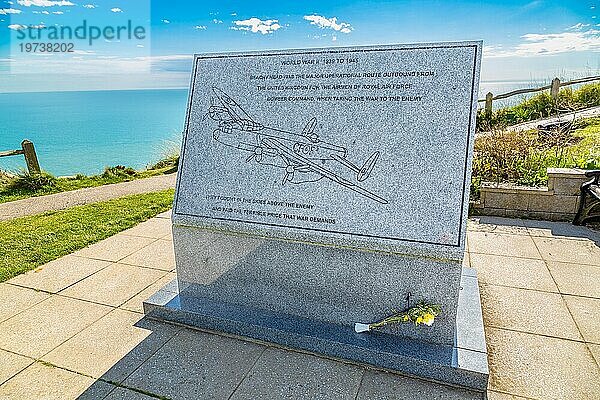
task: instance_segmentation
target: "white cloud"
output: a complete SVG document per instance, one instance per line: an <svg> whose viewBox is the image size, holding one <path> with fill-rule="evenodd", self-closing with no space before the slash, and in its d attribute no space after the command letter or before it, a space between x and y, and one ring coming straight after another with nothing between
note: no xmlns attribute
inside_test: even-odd
<svg viewBox="0 0 600 400"><path fill-rule="evenodd" d="M61 11L60 11L53 11L52 14L59 15L61 15L65 13Z"/></svg>
<svg viewBox="0 0 600 400"><path fill-rule="evenodd" d="M27 27L26 25L14 24L10 24L12 25L8 25L8 28L12 30L19 30L26 29Z"/></svg>
<svg viewBox="0 0 600 400"><path fill-rule="evenodd" d="M0 15L16 14L20 14L22 11L18 9L15 9L10 8L6 9L0 9Z"/></svg>
<svg viewBox="0 0 600 400"><path fill-rule="evenodd" d="M322 16L316 15L307 15L303 17L306 21L310 21L310 24L317 26L322 29L332 29L339 32L344 33L350 33L353 29L349 23L343 22L338 23L336 17L328 18Z"/></svg>
<svg viewBox="0 0 600 400"><path fill-rule="evenodd" d="M223 22L223 21L218 19L214 19L211 21L215 24L222 24Z"/></svg>
<svg viewBox="0 0 600 400"><path fill-rule="evenodd" d="M122 9L115 7L116 8L111 8L110 11L114 13L121 13L123 12Z"/></svg>
<svg viewBox="0 0 600 400"><path fill-rule="evenodd" d="M246 20L233 21L236 26L230 28L236 30L250 31L254 33L270 34L277 30L281 28L281 26L278 22L278 20L262 20L258 18L254 17Z"/></svg>
<svg viewBox="0 0 600 400"><path fill-rule="evenodd" d="M566 29L568 31L579 31L586 27L590 26L590 24L585 24L580 22Z"/></svg>
<svg viewBox="0 0 600 400"><path fill-rule="evenodd" d="M17 4L27 7L33 6L40 7L65 6L74 6L75 4L67 0L60 0L56 1L50 0L17 0Z"/></svg>
<svg viewBox="0 0 600 400"><path fill-rule="evenodd" d="M206 26L202 25L196 25L194 28L194 29L199 30L206 30L207 28Z"/></svg>
<svg viewBox="0 0 600 400"><path fill-rule="evenodd" d="M97 8L97 5L90 4L86 4L82 6L85 8L92 9Z"/></svg>
<svg viewBox="0 0 600 400"><path fill-rule="evenodd" d="M170 20L164 19L163 19L160 21L166 24L170 24Z"/></svg>
<svg viewBox="0 0 600 400"><path fill-rule="evenodd" d="M600 50L600 31L591 29L584 32L570 32L554 34L527 34L521 37L527 42L517 46L516 50L519 55L554 54L559 53L575 51Z"/></svg>
<svg viewBox="0 0 600 400"><path fill-rule="evenodd" d="M524 41L516 46L505 50L502 46L484 46L484 56L492 58L495 57L503 57L518 56L522 57L557 54L570 52L589 51L600 51L600 30L590 29L589 30L575 32L571 31L559 33L541 34L526 34L521 37Z"/></svg>

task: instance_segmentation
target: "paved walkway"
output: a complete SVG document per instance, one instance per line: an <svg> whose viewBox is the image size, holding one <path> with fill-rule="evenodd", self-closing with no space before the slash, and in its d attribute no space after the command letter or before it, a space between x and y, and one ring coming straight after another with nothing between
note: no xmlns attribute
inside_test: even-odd
<svg viewBox="0 0 600 400"><path fill-rule="evenodd" d="M440 399L476 398L472 393L440 385L224 336L152 321L143 317L142 301L175 277L170 222L166 213L129 230L55 261L0 285L0 399L149 399L161 396L176 399ZM491 374L488 395L490 400L525 399L599 399L600 393L600 233L567 224L490 218L469 221L466 264L476 268L479 274Z"/></svg>
<svg viewBox="0 0 600 400"><path fill-rule="evenodd" d="M540 124L549 124L568 121L572 121L575 119L588 118L593 117L600 116L600 106L578 111L563 114L557 117L551 117L528 122L523 123L512 126L507 129L518 132L523 131L529 130L537 128Z"/></svg>
<svg viewBox="0 0 600 400"><path fill-rule="evenodd" d="M114 184L82 189L43 196L35 197L4 203L0 203L0 221L31 215L34 215L49 211L59 210L75 206L104 201L134 194L148 193L167 189L174 188L177 174L173 174L163 175Z"/></svg>

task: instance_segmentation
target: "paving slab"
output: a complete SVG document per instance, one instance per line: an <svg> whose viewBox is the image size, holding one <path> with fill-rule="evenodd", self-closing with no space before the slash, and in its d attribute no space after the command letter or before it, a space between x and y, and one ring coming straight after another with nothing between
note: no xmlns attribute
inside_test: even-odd
<svg viewBox="0 0 600 400"><path fill-rule="evenodd" d="M107 382L100 380L96 380L92 385L87 388L84 392L77 397L77 400L94 400L103 399L111 392L115 389L115 386Z"/></svg>
<svg viewBox="0 0 600 400"><path fill-rule="evenodd" d="M135 391L120 387L116 387L103 400L149 400L156 399L156 397L149 396Z"/></svg>
<svg viewBox="0 0 600 400"><path fill-rule="evenodd" d="M503 255L510 255L515 257L539 259L540 255L532 238L526 235L514 235L489 232L467 232L468 238L468 252L473 253Z"/></svg>
<svg viewBox="0 0 600 400"><path fill-rule="evenodd" d="M548 400L597 399L600 392L600 371L585 343L502 329L487 327L486 331L490 368L490 385L488 389L530 398Z"/></svg>
<svg viewBox="0 0 600 400"><path fill-rule="evenodd" d="M141 223L129 229L122 232L123 235L138 236L158 239L163 237L172 233L171 226L172 224L169 218L161 218L157 217Z"/></svg>
<svg viewBox="0 0 600 400"><path fill-rule="evenodd" d="M589 298L573 296L563 296L571 313L585 341L600 345L600 299Z"/></svg>
<svg viewBox="0 0 600 400"><path fill-rule="evenodd" d="M470 255L470 261L471 267L476 269L479 281L481 283L552 292L558 292L558 289L551 275L545 262L541 260L518 258L507 256L503 256L474 253Z"/></svg>
<svg viewBox="0 0 600 400"><path fill-rule="evenodd" d="M146 360L138 355L137 364L131 362L119 363L124 358L142 342L147 352L146 359L176 333L176 328L160 330L162 334L153 335L151 330L136 326L136 323L144 316L125 310L115 309L41 358L55 365L61 367L97 378L103 377L112 381L119 382ZM110 376L104 375L113 368ZM117 369L112 367L120 363Z"/></svg>
<svg viewBox="0 0 600 400"><path fill-rule="evenodd" d="M528 235L529 233L523 221L523 220L516 219L502 218L490 216L481 216L479 217L475 217L469 218L467 225L468 231L475 232L485 232L509 234Z"/></svg>
<svg viewBox="0 0 600 400"><path fill-rule="evenodd" d="M275 399L341 399L354 400L363 374L363 369L357 366L342 363L310 355L273 348L267 348L231 397L232 400Z"/></svg>
<svg viewBox="0 0 600 400"><path fill-rule="evenodd" d="M555 262L562 262L600 266L600 248L593 240L580 240L556 238L534 237L533 238L544 260Z"/></svg>
<svg viewBox="0 0 600 400"><path fill-rule="evenodd" d="M490 285L481 285L480 290L483 301L482 308L485 326L500 327L525 332L582 341L583 339L561 295L557 293L552 293L530 290Z"/></svg>
<svg viewBox="0 0 600 400"><path fill-rule="evenodd" d="M13 284L54 293L58 292L104 268L112 263L107 261L88 259L68 255L50 262L24 274L18 276L8 281Z"/></svg>
<svg viewBox="0 0 600 400"><path fill-rule="evenodd" d="M171 271L175 269L175 258L173 245L173 241L163 240L157 240L126 257L119 262L123 263L168 271Z"/></svg>
<svg viewBox="0 0 600 400"><path fill-rule="evenodd" d="M420 400L425 399L447 400L480 399L482 395L462 389L454 388L426 381L404 377L398 375L382 372L367 370L364 375L360 389L356 397L357 400L385 399Z"/></svg>
<svg viewBox="0 0 600 400"><path fill-rule="evenodd" d="M495 391L488 391L487 394L487 399L485 400L528 400L527 398L523 397Z"/></svg>
<svg viewBox="0 0 600 400"><path fill-rule="evenodd" d="M116 307L121 305L155 282L166 274L166 272L158 270L117 263L113 263L104 269L61 292L62 295Z"/></svg>
<svg viewBox="0 0 600 400"><path fill-rule="evenodd" d="M127 310L144 314L143 306L142 303L153 295L170 282L174 281L176 277L176 273L169 272L161 278L133 297L122 305L120 307Z"/></svg>
<svg viewBox="0 0 600 400"><path fill-rule="evenodd" d="M584 296L596 298L600 298L600 268L596 266L566 263L552 262L548 262L547 265L561 293L566 294Z"/></svg>
<svg viewBox="0 0 600 400"><path fill-rule="evenodd" d="M600 368L600 345L596 344L588 344L588 347L596 361Z"/></svg>
<svg viewBox="0 0 600 400"><path fill-rule="evenodd" d="M0 385L2 384L15 375L23 370L34 362L34 360L30 358L26 357L0 349Z"/></svg>
<svg viewBox="0 0 600 400"><path fill-rule="evenodd" d="M109 312L111 308L97 304L55 295L46 300L41 302L0 324L0 348L35 358L39 358L82 330Z"/></svg>
<svg viewBox="0 0 600 400"><path fill-rule="evenodd" d="M170 220L172 216L172 209L171 209L157 215L156 218L161 218L168 219Z"/></svg>
<svg viewBox="0 0 600 400"><path fill-rule="evenodd" d="M264 346L231 338L185 329L180 332L123 382L125 386L144 390L174 399L228 399L253 366L264 350Z"/></svg>
<svg viewBox="0 0 600 400"><path fill-rule="evenodd" d="M5 283L0 283L0 322L5 320L48 298L51 295L36 290L20 287Z"/></svg>
<svg viewBox="0 0 600 400"><path fill-rule="evenodd" d="M157 239L135 236L129 236L120 233L73 253L74 256L90 258L115 262L120 260L155 241Z"/></svg>
<svg viewBox="0 0 600 400"><path fill-rule="evenodd" d="M531 236L544 237L565 238L567 239L600 240L600 232L592 230L584 226L578 226L565 222L555 222L536 220L522 220L528 232Z"/></svg>
<svg viewBox="0 0 600 400"><path fill-rule="evenodd" d="M93 379L89 377L71 372L62 369L36 362L8 381L4 384L0 386L0 399L5 400L25 399L62 400L75 399L94 383Z"/></svg>

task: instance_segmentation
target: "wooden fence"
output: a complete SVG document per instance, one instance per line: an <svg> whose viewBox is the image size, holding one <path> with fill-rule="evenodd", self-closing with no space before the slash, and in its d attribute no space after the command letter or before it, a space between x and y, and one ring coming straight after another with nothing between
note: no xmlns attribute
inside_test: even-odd
<svg viewBox="0 0 600 400"><path fill-rule="evenodd" d="M478 102L485 102L485 112L490 115L492 111L492 104L493 100L498 100L507 98L515 95L531 93L537 92L550 89L551 95L555 100L561 87L566 86L600 80L600 76L591 76L593 77L588 77L565 82L561 82L559 78L554 78L550 85L543 86L538 88L520 89L495 96L490 92L487 93L485 99L479 99Z"/></svg>
<svg viewBox="0 0 600 400"><path fill-rule="evenodd" d="M30 174L39 174L41 171L40 167L33 143L28 140L23 140L21 143L21 149L4 151L0 151L0 157L19 155L24 155L27 167Z"/></svg>

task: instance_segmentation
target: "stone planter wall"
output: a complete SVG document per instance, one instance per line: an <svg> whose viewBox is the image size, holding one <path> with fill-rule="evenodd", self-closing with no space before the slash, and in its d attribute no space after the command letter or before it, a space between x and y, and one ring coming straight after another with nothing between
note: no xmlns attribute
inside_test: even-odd
<svg viewBox="0 0 600 400"><path fill-rule="evenodd" d="M585 170L557 168L548 168L548 187L535 188L511 185L484 184L481 190L480 201L472 204L472 212L476 215L485 215L518 218L541 219L555 221L572 221L577 209L580 184L590 179L585 177Z"/></svg>

